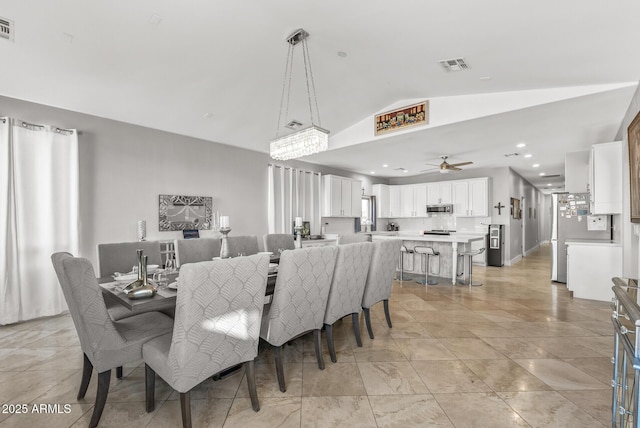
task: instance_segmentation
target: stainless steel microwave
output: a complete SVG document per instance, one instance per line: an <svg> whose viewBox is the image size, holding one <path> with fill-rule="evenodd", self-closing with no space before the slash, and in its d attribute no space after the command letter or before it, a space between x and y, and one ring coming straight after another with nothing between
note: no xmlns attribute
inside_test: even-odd
<svg viewBox="0 0 640 428"><path fill-rule="evenodd" d="M453 212L453 205L451 204L441 204L437 205L427 205L426 208L426 212L429 213L443 213L452 214Z"/></svg>

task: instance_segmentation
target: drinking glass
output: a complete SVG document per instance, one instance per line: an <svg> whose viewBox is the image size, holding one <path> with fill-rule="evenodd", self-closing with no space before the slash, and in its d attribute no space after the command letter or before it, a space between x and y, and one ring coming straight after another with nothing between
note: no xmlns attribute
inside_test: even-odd
<svg viewBox="0 0 640 428"><path fill-rule="evenodd" d="M168 285L168 276L166 272L158 272L154 273L153 278L153 279L156 284L157 284L159 289L163 289L167 287Z"/></svg>
<svg viewBox="0 0 640 428"><path fill-rule="evenodd" d="M173 273L175 270L175 263L174 259L170 258L165 261L165 272L168 273Z"/></svg>

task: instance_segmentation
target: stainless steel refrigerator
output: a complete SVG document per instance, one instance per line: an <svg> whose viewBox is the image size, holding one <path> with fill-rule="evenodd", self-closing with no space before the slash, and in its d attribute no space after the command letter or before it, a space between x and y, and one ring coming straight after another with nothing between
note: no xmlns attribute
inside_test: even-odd
<svg viewBox="0 0 640 428"><path fill-rule="evenodd" d="M587 217L589 208L588 204L589 198L587 193L580 194L560 193L552 194L551 244L552 248L552 264L551 281L566 283L567 279L567 250L565 244L567 240L576 239L611 240L611 233L610 229L603 231L591 231L587 229L588 225Z"/></svg>

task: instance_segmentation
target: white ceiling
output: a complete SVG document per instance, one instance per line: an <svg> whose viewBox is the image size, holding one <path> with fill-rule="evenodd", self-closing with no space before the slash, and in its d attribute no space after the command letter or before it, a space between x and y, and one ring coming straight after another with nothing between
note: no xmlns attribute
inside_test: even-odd
<svg viewBox="0 0 640 428"><path fill-rule="evenodd" d="M331 129L330 151L300 160L389 177L414 175L444 154L451 155L450 162L474 161L465 169L510 166L539 187L559 186L563 180L543 180L538 173L563 174L564 152L586 150L591 144L613 140L640 78L640 58L638 54L640 1L620 0L614 3L599 0L531 1L517 0L464 0L351 1L257 0L249 1L67 0L4 0L0 6L0 16L15 21L15 42L0 40L0 94L267 153L269 140L275 135L287 47L285 37L300 26L310 33L309 46L323 127ZM408 100L455 100L462 105L468 95L522 91L523 95L569 87L582 87L572 95L540 102L487 113L378 138L371 132L361 139L348 138L368 120L373 130L373 115ZM446 74L437 61L464 56L471 70ZM309 123L308 111L294 98L290 118ZM294 74L294 97L301 82L302 74ZM439 114L434 101L431 113L435 119ZM526 142L526 148L515 148L518 142ZM404 166L408 173L393 170ZM504 157L518 151L520 156Z"/></svg>

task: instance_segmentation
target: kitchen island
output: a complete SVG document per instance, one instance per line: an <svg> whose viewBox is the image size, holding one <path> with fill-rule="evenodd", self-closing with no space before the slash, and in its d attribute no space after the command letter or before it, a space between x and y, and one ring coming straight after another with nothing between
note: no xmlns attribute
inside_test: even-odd
<svg viewBox="0 0 640 428"><path fill-rule="evenodd" d="M407 249L412 250L416 246L427 246L432 248L440 253L438 276L446 278L449 278L448 271L451 275L451 283L455 285L457 280L458 258L458 254L463 251L467 251L471 249L471 242L484 240L486 236L475 234L456 233L448 235L437 235L405 234L399 233L395 236L377 235L372 235L372 240L402 239L404 244ZM420 255L415 253L411 255L414 257L412 266L415 266L415 261L418 260L418 269L410 269L409 272L423 274L420 269ZM431 265L430 274L434 267Z"/></svg>

